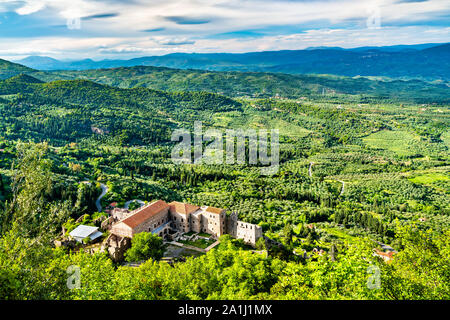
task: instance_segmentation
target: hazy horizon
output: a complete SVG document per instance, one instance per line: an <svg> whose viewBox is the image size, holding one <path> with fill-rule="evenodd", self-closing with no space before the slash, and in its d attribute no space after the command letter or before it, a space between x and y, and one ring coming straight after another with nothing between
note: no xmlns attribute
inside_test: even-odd
<svg viewBox="0 0 450 320"><path fill-rule="evenodd" d="M443 0L384 0L372 1L324 0L286 0L274 2L264 0L232 1L131 0L127 1L109 0L28 0L22 1L0 0L0 58L16 61L29 56L46 56L65 61L90 58L96 61L101 60L129 59L146 56L158 56L177 52L184 53L236 53L287 50L300 50L312 47L330 47L353 48L367 46L409 45L427 43L448 43L450 39L450 2Z"/></svg>

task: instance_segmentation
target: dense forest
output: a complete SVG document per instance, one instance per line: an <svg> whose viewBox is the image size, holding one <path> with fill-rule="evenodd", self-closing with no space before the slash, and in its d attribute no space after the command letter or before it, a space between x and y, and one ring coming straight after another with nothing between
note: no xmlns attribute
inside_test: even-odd
<svg viewBox="0 0 450 320"><path fill-rule="evenodd" d="M297 76L278 74L198 71L143 67L80 71L40 72L4 62L0 67L0 146L0 299L450 299L450 177L449 172L450 124L449 90L447 85L417 81L388 81L330 76ZM87 246L72 250L54 246L53 242L65 229L72 229L78 224L96 225L104 212L97 212L95 201L101 192L100 184L106 185L109 191L102 200L103 207L115 201L121 206L131 199L177 201L223 208L238 213L240 220L260 225L267 237L280 245L271 247L259 242L256 249L223 235L220 245L207 253L170 265L155 256L137 267L114 262L105 253L88 251ZM204 129L278 129L280 133L280 170L269 177L260 174L261 163L254 165L173 164L171 134L177 127L192 130L194 121L202 121ZM67 269L73 265L81 266L82 288L71 291L67 286ZM397 253L387 262L373 253L381 246L391 246ZM370 286L373 266L378 270L380 287Z"/></svg>

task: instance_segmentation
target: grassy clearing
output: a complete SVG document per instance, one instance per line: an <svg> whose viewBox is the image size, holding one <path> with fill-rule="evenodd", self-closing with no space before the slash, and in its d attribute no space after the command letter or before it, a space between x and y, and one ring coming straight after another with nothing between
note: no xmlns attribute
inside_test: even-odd
<svg viewBox="0 0 450 320"><path fill-rule="evenodd" d="M409 180L414 183L428 186L434 188L436 191L449 194L450 192L450 174L446 172L430 172L411 177Z"/></svg>
<svg viewBox="0 0 450 320"><path fill-rule="evenodd" d="M214 126L218 127L227 128L231 127L235 128L248 129L264 130L278 129L281 136L287 136L293 138L302 138L308 135L311 131L281 119L271 118L260 112L254 112L250 115L240 114L237 112L227 112L225 113L218 113L213 116L213 120Z"/></svg>
<svg viewBox="0 0 450 320"><path fill-rule="evenodd" d="M205 249L209 246L215 242L213 240L199 239L198 239L194 241L184 240L179 240L179 242L185 244L200 248Z"/></svg>
<svg viewBox="0 0 450 320"><path fill-rule="evenodd" d="M178 246L167 244L165 248L164 258L165 257L176 257L174 258L183 257L196 257L205 254L198 251L197 251L185 248L182 248Z"/></svg>
<svg viewBox="0 0 450 320"><path fill-rule="evenodd" d="M441 135L441 139L449 149L450 147L450 130L448 131L447 131Z"/></svg>
<svg viewBox="0 0 450 320"><path fill-rule="evenodd" d="M69 115L73 113L74 111L69 109L59 108L55 107L51 109L45 111L45 114L49 116L53 116L57 117Z"/></svg>
<svg viewBox="0 0 450 320"><path fill-rule="evenodd" d="M358 238L350 235L344 231L340 229L329 227L320 227L320 229L324 230L329 234L335 236L340 239L344 240L348 240L350 241L355 240Z"/></svg>
<svg viewBox="0 0 450 320"><path fill-rule="evenodd" d="M19 95L17 94L11 94L7 95L0 95L0 98L7 100L10 100L11 101Z"/></svg>
<svg viewBox="0 0 450 320"><path fill-rule="evenodd" d="M450 177L449 174L445 173L436 172L432 172L430 173L422 174L409 179L411 182L419 184L431 184L435 182L442 181L450 181Z"/></svg>
<svg viewBox="0 0 450 320"><path fill-rule="evenodd" d="M412 134L406 131L394 131L384 130L375 133L363 138L364 143L370 147L373 148L388 150L396 153L401 156L408 156L416 154L416 150L413 146L419 142L418 137L416 137Z"/></svg>
<svg viewBox="0 0 450 320"><path fill-rule="evenodd" d="M278 129L280 133L280 135L283 135L291 137L300 138L307 136L311 131L296 125L280 119L273 119L269 121L269 127L272 129Z"/></svg>

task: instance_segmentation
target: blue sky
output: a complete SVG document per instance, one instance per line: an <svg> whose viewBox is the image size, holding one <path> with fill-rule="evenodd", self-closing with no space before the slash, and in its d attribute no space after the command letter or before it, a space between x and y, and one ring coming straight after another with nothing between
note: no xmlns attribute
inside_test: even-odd
<svg viewBox="0 0 450 320"><path fill-rule="evenodd" d="M252 51L298 49L319 46L338 46L346 48L364 46L450 42L450 0L281 0L276 1L262 0L22 0L0 0L0 58L15 60L31 55L43 55L65 60L86 58L101 59L126 59L141 56L158 55L176 52L247 52Z"/></svg>

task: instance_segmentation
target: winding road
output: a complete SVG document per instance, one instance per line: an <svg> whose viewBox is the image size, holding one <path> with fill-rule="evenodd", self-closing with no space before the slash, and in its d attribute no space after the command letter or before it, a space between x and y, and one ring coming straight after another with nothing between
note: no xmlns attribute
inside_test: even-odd
<svg viewBox="0 0 450 320"><path fill-rule="evenodd" d="M102 192L95 202L98 212L102 212L102 207L101 202L102 198L106 195L109 190L109 189L105 184L101 183L100 182L100 186L102 190ZM138 199L135 199L125 202L124 207L124 209L128 209L130 204L134 202L138 202L142 208L142 206L146 204L145 203L144 201ZM83 181L80 183L91 185L91 182L87 181Z"/></svg>
<svg viewBox="0 0 450 320"><path fill-rule="evenodd" d="M106 194L109 190L107 186L101 183L100 185L102 190L102 192L98 199L96 201L96 205L98 212L100 212L102 211L101 200Z"/></svg>
<svg viewBox="0 0 450 320"><path fill-rule="evenodd" d="M95 204L97 208L98 212L100 212L102 211L101 200L106 194L109 190L107 186L101 183L100 184L102 191L101 195L98 198L95 203ZM80 183L91 185L91 182L87 181L83 181Z"/></svg>
<svg viewBox="0 0 450 320"><path fill-rule="evenodd" d="M141 200L135 199L134 200L130 200L126 202L125 201L124 208L124 209L128 209L130 204L134 202L138 202L142 208L143 205L145 205L145 202Z"/></svg>

